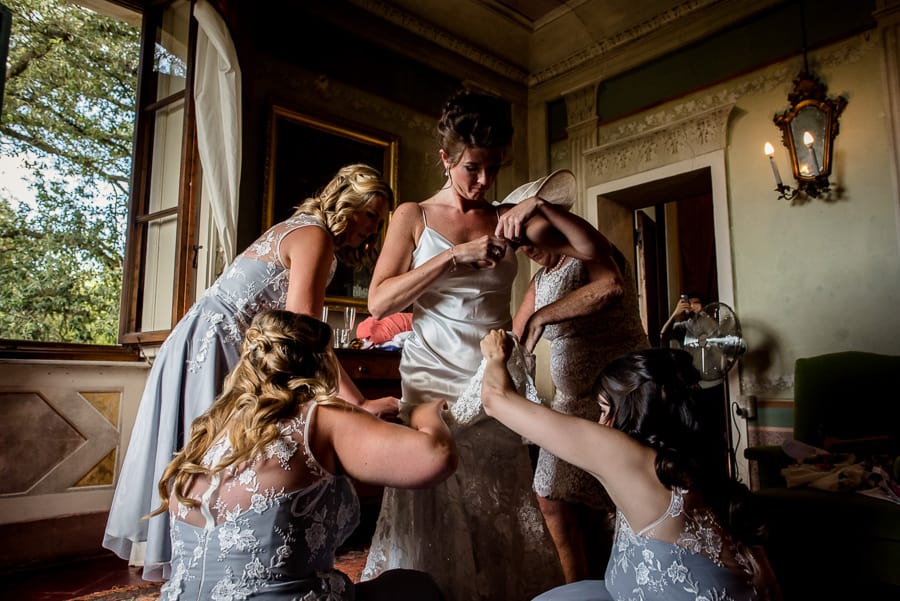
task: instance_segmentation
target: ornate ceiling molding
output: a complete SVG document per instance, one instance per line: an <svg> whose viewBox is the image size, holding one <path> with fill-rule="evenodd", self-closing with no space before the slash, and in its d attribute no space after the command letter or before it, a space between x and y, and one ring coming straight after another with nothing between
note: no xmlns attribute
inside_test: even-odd
<svg viewBox="0 0 900 601"><path fill-rule="evenodd" d="M633 42L679 19L717 3L722 0L687 0L687 1L612 37L606 38L588 47L549 67L531 75L528 79L529 87L538 85L568 72L613 50Z"/></svg>
<svg viewBox="0 0 900 601"><path fill-rule="evenodd" d="M459 39L442 29L436 27L398 8L380 0L348 0L354 5L387 21L423 38L430 40L442 47L456 54L483 66L516 82L524 84L528 82L528 73L524 70L509 63L498 57Z"/></svg>

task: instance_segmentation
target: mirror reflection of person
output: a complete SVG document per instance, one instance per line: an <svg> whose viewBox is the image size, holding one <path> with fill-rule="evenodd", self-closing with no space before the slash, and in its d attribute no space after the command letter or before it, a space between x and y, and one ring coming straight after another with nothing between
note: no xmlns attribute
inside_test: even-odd
<svg viewBox="0 0 900 601"><path fill-rule="evenodd" d="M672 346L672 342L676 343L677 347L681 347L684 341L684 337L686 332L687 320L701 312L703 308L703 300L700 294L694 292L681 295L675 306L672 313L667 321L660 330L660 346L666 348Z"/></svg>
<svg viewBox="0 0 900 601"><path fill-rule="evenodd" d="M128 448L116 488L102 545L128 560L134 544L145 542L143 577L151 581L167 578L170 550L167 513L148 520L141 519L160 503L155 484L175 452L182 447L192 420L209 408L220 391L225 375L236 365L243 336L255 313L268 309L284 309L318 318L322 311L326 287L339 260L354 264L372 264L379 249L378 231L393 202L393 191L375 168L360 164L343 167L320 193L301 202L291 217L271 227L232 262L225 271L177 323L158 352L148 376ZM344 399L378 414L396 412L397 399L389 397L367 401L341 368L340 393Z"/></svg>
<svg viewBox="0 0 900 601"><path fill-rule="evenodd" d="M172 576L162 587L160 601L211 599L253 599L276 601L362 601L376 599L427 601L442 599L437 587L427 574L406 570L390 570L377 579L354 586L349 577L335 569L335 551L357 527L360 517L354 482L397 487L427 487L447 478L456 468L457 455L454 440L442 417L443 402L422 404L412 413L409 427L386 422L336 397L340 365L332 350L330 326L306 315L280 310L258 313L247 331L238 364L225 380L224 391L210 409L194 421L187 444L167 467L160 482L161 505L157 511L170 513L173 544Z"/></svg>
<svg viewBox="0 0 900 601"><path fill-rule="evenodd" d="M482 390L483 407L488 414L541 447L588 472L601 482L616 506L616 536L604 580L584 580L557 587L537 597L533 601L596 601L633 598L637 590L646 601L694 601L698 599L780 599L779 590L761 542L762 521L751 510L749 489L729 477L712 452L722 434L717 425L706 421L694 394L700 376L686 350L652 348L624 355L606 365L595 384L592 395L600 407L600 423L564 414L526 400L513 388L506 365L512 345L508 334L496 329L483 339L481 347L487 362Z"/></svg>
<svg viewBox="0 0 900 601"><path fill-rule="evenodd" d="M402 392L401 414L421 403L439 399L449 401L452 413L468 405L466 391L479 386L482 358L478 342L491 328L511 328L511 288L519 265L512 245L531 243L579 258L592 259L596 253L593 241L569 229L573 215L540 197L529 197L516 204L492 204L486 196L496 178L513 135L509 104L490 95L465 90L448 99L438 124L439 155L446 179L442 188L424 202L399 204L392 217L369 289L369 311L377 319L413 306L412 332L404 343L400 368ZM531 488L533 474L529 452L521 438L482 414L479 389L473 419L450 423L460 451L460 467L451 478L431 489L413 491L386 488L363 579L395 567L414 568L432 574L449 601L525 600L563 579L557 553Z"/></svg>
<svg viewBox="0 0 900 601"><path fill-rule="evenodd" d="M599 407L591 395L591 388L601 369L611 360L623 354L648 347L649 343L641 321L633 272L622 253L588 222L582 220L587 233L598 238L597 246L607 251L595 260L589 261L524 245L521 252L544 267L534 275L513 322L513 330L528 351L533 351L541 335L550 342L550 374L555 390L550 406L557 411L595 421L599 420ZM560 459L545 449L539 449L533 484L541 508L558 550L566 581L571 583L589 576L588 554L606 556L611 544L611 527L607 520L613 508L608 496L598 481L588 473Z"/></svg>

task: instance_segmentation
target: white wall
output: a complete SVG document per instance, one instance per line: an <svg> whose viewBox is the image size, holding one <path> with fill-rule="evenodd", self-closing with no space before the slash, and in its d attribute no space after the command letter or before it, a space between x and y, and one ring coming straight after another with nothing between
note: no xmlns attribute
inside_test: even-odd
<svg viewBox="0 0 900 601"><path fill-rule="evenodd" d="M829 96L843 95L849 102L840 119L840 131L835 141L833 183L844 189L840 198L832 201L817 199L792 204L776 198L774 178L762 148L767 140L776 146L778 165L786 183L792 183L786 150L771 117L787 108L791 82L738 98L728 130L727 165L734 266L735 304L750 348L767 351L743 363L742 392L771 397L791 397L793 361L799 357L844 350L862 350L900 355L900 313L894 309L900 302L900 262L896 206L891 179L879 49L868 36L849 45L836 46L810 56L812 70L827 86ZM788 62L786 72L795 76L800 62Z"/></svg>

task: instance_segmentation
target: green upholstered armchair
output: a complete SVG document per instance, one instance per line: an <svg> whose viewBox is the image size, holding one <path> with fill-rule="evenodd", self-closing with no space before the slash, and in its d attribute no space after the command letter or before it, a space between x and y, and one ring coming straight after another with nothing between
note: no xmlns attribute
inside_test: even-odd
<svg viewBox="0 0 900 601"><path fill-rule="evenodd" d="M859 599L874 595L883 598L900 598L900 505L852 492L832 492L803 487L787 488L780 471L792 461L778 446L746 448L745 457L757 463L760 487L755 493L769 519L768 553L788 601L806 599ZM856 351L848 351L796 359L794 376L794 439L832 452L853 453L859 458L876 455L896 458L900 452L900 357Z"/></svg>

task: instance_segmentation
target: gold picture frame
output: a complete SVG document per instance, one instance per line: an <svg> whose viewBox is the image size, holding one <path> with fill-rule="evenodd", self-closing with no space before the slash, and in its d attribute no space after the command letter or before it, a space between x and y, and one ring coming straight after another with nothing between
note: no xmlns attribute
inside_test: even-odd
<svg viewBox="0 0 900 601"><path fill-rule="evenodd" d="M264 230L290 216L297 205L304 199L317 193L345 164L364 163L380 169L396 195L399 137L366 127L321 117L308 115L274 104L270 111L266 149L265 192L263 202L263 222ZM368 287L372 275L371 270L358 270L339 264L334 276L326 291L325 304L348 305L366 308Z"/></svg>

